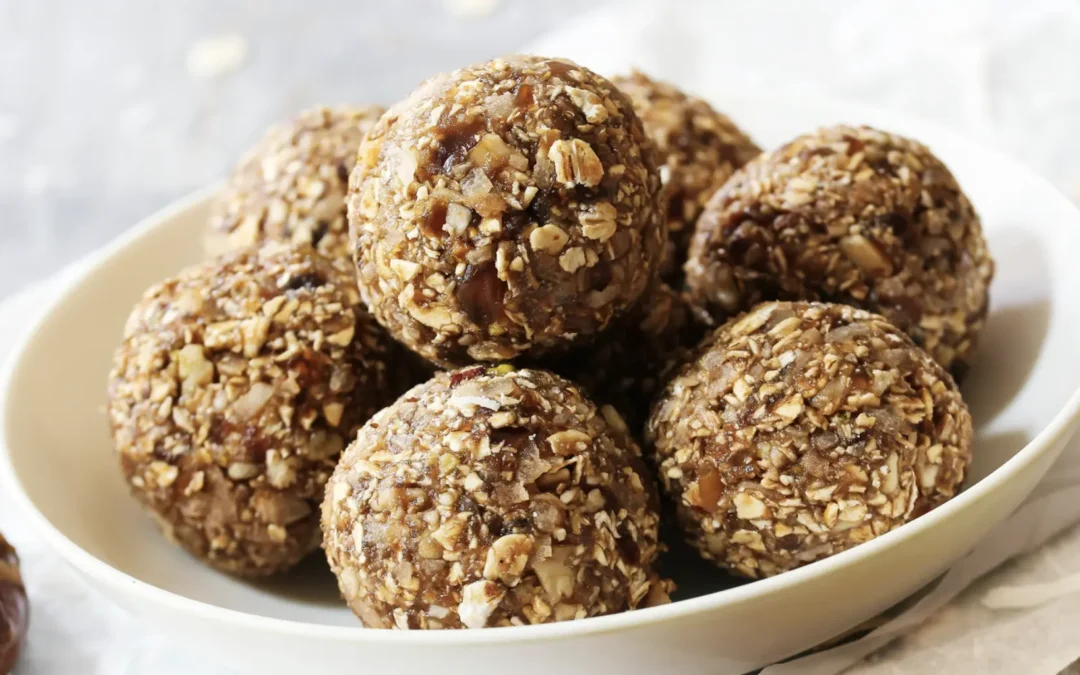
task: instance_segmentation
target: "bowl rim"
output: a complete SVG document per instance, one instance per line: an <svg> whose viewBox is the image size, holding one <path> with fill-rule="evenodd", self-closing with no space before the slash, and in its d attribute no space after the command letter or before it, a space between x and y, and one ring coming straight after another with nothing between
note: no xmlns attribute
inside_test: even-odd
<svg viewBox="0 0 1080 675"><path fill-rule="evenodd" d="M25 357L30 345L84 280L106 266L117 253L141 240L166 223L210 200L220 187L219 182L189 194L139 221L136 225L58 275L49 297L16 341L0 373L0 484L12 495L37 532L62 558L79 572L118 593L136 596L140 602L160 606L191 619L228 623L240 629L332 641L422 646L479 646L517 642L535 643L571 637L596 636L681 619L724 606L735 606L797 586L814 577L836 573L941 523L955 513L987 497L1015 474L1067 440L1080 421L1080 384L1042 430L1005 462L950 501L915 520L870 541L815 563L772 577L664 605L575 621L471 631L406 631L378 630L357 626L336 626L257 615L202 602L152 585L109 565L75 544L40 512L18 478L9 446L9 422L17 406L12 384L27 365ZM767 92L732 89L725 91L721 100L751 100L789 105L794 99L812 107L845 111L844 116L870 120L893 119L899 126L920 128L961 148L988 156L1046 189L1046 197L1073 214L1080 226L1080 212L1061 192L1030 168L997 149L917 117L832 97L808 96L801 91Z"/></svg>

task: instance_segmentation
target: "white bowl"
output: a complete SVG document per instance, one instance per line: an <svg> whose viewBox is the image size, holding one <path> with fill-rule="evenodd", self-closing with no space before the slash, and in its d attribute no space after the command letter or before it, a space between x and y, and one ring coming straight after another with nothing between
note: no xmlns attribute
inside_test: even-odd
<svg viewBox="0 0 1080 675"><path fill-rule="evenodd" d="M295 574L271 583L249 583L214 572L165 542L127 494L112 454L102 410L105 376L127 312L146 286L200 258L198 238L207 209L208 193L201 193L155 215L94 256L90 265L67 285L24 339L3 376L1 469L39 531L87 582L159 629L244 673L357 672L540 673L569 667L580 672L686 672L739 673L806 649L875 615L934 579L1022 501L1060 452L1080 418L1080 360L1074 355L1080 324L1080 213L1042 180L1009 159L955 135L894 115L841 104L771 96L713 97L767 146L824 123L869 123L923 140L950 165L981 213L998 268L990 316L976 366L963 387L977 422L975 458L966 490L948 504L898 530L832 558L777 577L733 587L711 569L684 560L676 575L693 597L666 606L570 623L473 631L402 632L363 630L338 598L335 585L318 557Z"/></svg>

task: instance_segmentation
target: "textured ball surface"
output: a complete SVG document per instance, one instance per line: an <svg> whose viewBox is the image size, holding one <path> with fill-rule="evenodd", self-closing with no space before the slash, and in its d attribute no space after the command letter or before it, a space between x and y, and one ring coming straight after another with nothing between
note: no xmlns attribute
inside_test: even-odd
<svg viewBox="0 0 1080 675"><path fill-rule="evenodd" d="M366 626L378 628L468 628L545 623L624 611L665 597L670 584L656 578L650 567L657 555L658 514L655 489L622 419L611 407L596 408L574 385L546 371L474 366L439 375L411 390L368 422L346 451L329 485L323 508L324 549L347 603Z"/></svg>
<svg viewBox="0 0 1080 675"><path fill-rule="evenodd" d="M212 255L269 241L310 245L344 269L352 269L345 201L348 178L356 162L357 151L364 135L385 110L379 106L342 107L320 107L305 111L289 122L272 126L257 144L246 153L232 173L226 186L213 205L205 241L207 252Z"/></svg>
<svg viewBox="0 0 1080 675"><path fill-rule="evenodd" d="M847 306L812 303L766 302L720 328L702 343L695 359L679 369L654 407L647 434L665 491L677 502L678 516L687 539L703 556L736 573L750 577L771 576L829 556L890 531L947 501L957 493L971 459L972 419L951 377L907 336L879 316Z"/></svg>
<svg viewBox="0 0 1080 675"><path fill-rule="evenodd" d="M660 180L653 149L629 101L609 81L571 62L533 57L510 57L434 77L383 116L366 138L350 182L349 213L362 296L376 318L401 342L438 364L452 366L478 361L498 361L560 349L602 330L635 303L659 269L666 235L659 203Z"/></svg>
<svg viewBox="0 0 1080 675"><path fill-rule="evenodd" d="M663 277L677 288L681 286L682 269L698 217L712 194L726 182L734 172L760 153L761 149L730 119L717 111L704 100L686 94L670 84L654 80L637 71L629 75L613 78L613 83L629 97L645 128L646 133L658 148L661 177L664 189L662 210L666 215L669 238L663 266Z"/></svg>
<svg viewBox="0 0 1080 675"><path fill-rule="evenodd" d="M948 169L926 147L914 141L866 127L838 126L807 134L748 163L717 192L699 219L685 274L694 299L721 317L747 310L762 300L816 300L850 304L881 314L903 330L953 374L961 375L968 366L988 309L988 289L994 270L977 214Z"/></svg>
<svg viewBox="0 0 1080 675"><path fill-rule="evenodd" d="M692 308L683 293L677 292L663 282L657 282L647 290L635 307L597 337L594 342L544 360L550 369L583 386L595 401L611 404L620 412L635 435L641 432L653 401L672 370L690 355L692 347L704 335L708 321Z"/></svg>
<svg viewBox="0 0 1080 675"><path fill-rule="evenodd" d="M358 293L346 274L309 248L272 247L239 251L190 269L149 289L130 315L108 382L108 419L123 471L132 492L169 537L206 562L222 570L247 575L266 575L287 569L319 545L318 504L341 450L368 417L395 398L394 344L358 306Z"/></svg>

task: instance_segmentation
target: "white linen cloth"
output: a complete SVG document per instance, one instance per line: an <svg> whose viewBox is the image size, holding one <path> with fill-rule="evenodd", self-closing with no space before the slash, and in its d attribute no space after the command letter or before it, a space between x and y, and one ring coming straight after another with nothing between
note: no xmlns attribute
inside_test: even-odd
<svg viewBox="0 0 1080 675"><path fill-rule="evenodd" d="M1024 159L1074 197L1080 197L1080 38L1080 5L1069 0L911 1L808 3L792 0L764 3L671 1L664 3L619 3L573 23L526 50L571 57L605 73L623 71L633 65L686 86L719 78L737 88L777 88L837 96L912 113L964 131ZM1075 629L1080 613L1080 530L1069 527L1080 520L1080 443L1074 442L1025 504L904 613L861 640L765 670L764 675L830 675L847 670L860 674L904 675L971 672L1055 675L1080 656ZM167 636L156 634L82 584L27 526L5 495L0 494L0 528L19 549L33 606L31 636L16 675L188 675L232 675L202 661ZM6 358L16 334L53 293L54 281L29 290L0 304L0 359Z"/></svg>

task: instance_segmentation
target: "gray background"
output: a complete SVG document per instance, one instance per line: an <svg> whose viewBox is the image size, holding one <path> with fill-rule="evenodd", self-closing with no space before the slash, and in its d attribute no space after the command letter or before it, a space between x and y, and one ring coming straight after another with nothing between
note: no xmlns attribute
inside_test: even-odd
<svg viewBox="0 0 1080 675"><path fill-rule="evenodd" d="M272 122L316 103L391 102L403 96L428 75L516 49L593 2L547 0L541 5L525 0L409 0L198 0L177 2L141 0L0 0L0 298L50 273L109 239L170 201L223 176L240 153ZM199 40L234 33L246 41L247 56L235 70L216 76L201 75L187 63Z"/></svg>

